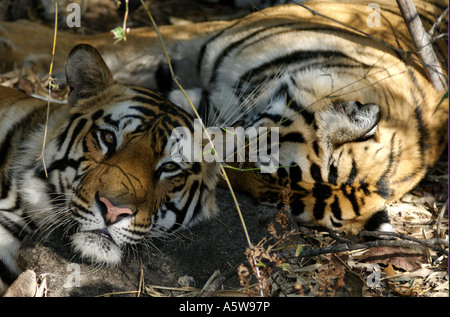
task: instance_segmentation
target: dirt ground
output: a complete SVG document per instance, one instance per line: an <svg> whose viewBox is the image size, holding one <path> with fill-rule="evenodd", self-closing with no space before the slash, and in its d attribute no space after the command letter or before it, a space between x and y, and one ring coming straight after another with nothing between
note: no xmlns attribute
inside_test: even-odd
<svg viewBox="0 0 450 317"><path fill-rule="evenodd" d="M218 202L221 212L218 218L166 239L153 241L152 244L131 252L119 267L94 267L73 257L63 238L55 234L44 241L30 239L22 246L21 255L23 263L36 274L37 296L246 296L409 296L448 296L448 246L432 243L438 239L448 239L448 158L446 153L421 184L399 202L389 206L388 210L398 235L392 245L386 242L369 244L366 239L351 240L335 233L314 228L298 228L283 210L257 204L246 195L238 194L238 199L253 247L250 252L239 217L228 190L218 189ZM179 23L236 17L254 11L255 7L237 8L221 3L212 4L204 1L152 1L150 8L158 24ZM123 11L117 10L113 0L101 0L83 14L83 27L72 31L88 34L109 31L122 23ZM35 0L20 0L0 2L0 20L11 20L23 18L49 23L52 16ZM45 78L37 78L33 71L19 72L0 75L0 83L30 92L45 91ZM148 17L142 8L135 8L130 0L129 27L149 25ZM408 237L431 242L426 245L412 241ZM340 251L327 253L327 249L340 247ZM357 248L360 243L366 243L367 248Z"/></svg>

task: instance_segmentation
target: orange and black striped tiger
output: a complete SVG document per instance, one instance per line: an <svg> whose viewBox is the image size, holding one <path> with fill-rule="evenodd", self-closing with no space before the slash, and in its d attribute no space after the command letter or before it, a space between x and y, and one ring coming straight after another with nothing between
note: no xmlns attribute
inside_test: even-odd
<svg viewBox="0 0 450 317"><path fill-rule="evenodd" d="M288 202L294 218L299 222L339 229L354 234L363 229L393 231L386 212L386 204L399 199L416 185L439 157L447 142L448 107L445 90L439 91L428 80L424 65L414 51L414 44L395 1L379 1L375 4L369 1L353 1L349 3L322 1L301 2L311 10L295 4L270 8L231 22L210 33L206 39L196 42L197 38L181 41L173 51L175 72L180 75L180 81L188 86L191 99L210 126L232 126L278 128L279 140L278 146L279 168L274 173L262 173L254 168L263 168L267 163L259 160L255 163L248 162L240 166L247 171L227 170L234 187L247 192L259 200L277 204ZM448 5L447 1L415 1L425 27L428 31ZM442 67L440 71L433 65L426 65L433 71L447 73L447 39L442 38L434 43L434 49ZM172 101L189 109L177 89L169 89L168 93ZM446 22L441 22L441 32L446 33ZM186 66L186 59L193 62L191 69ZM164 77L156 77L161 83Z"/></svg>
<svg viewBox="0 0 450 317"><path fill-rule="evenodd" d="M259 200L277 204L283 203L287 192L292 214L298 221L356 233L362 229L392 231L385 205L400 198L417 184L439 157L447 142L448 106L444 91L439 91L431 85L395 1L376 1L376 20L368 20L374 11L372 1L306 1L301 3L321 14L316 14L296 4L269 8L239 19L159 27L178 78L208 126L279 128L279 160L274 173L262 173L256 169L264 167L263 161L238 164L253 171L226 170L234 188L247 192ZM175 223L186 224L198 215L207 215L214 209L213 197L217 174L204 162L183 167L170 164L164 159L168 131L177 124L189 125L190 116L147 91L114 86L121 94L101 93L91 99L83 99L93 91L103 91L104 83L87 81L79 92L70 94L81 104L71 110L72 116L53 110L50 123L63 125L57 138L49 143L46 156L49 176L45 183L42 164L34 162L40 153L41 143L15 141L22 134L7 131L21 131L25 135L43 116L44 109L36 103L27 120L14 126L3 125L2 147L18 150L4 157L1 166L0 229L13 237L25 223L33 209L63 210L50 220L56 225L79 223L89 229L88 233L79 230L73 239L75 248L82 253L98 253L102 241L116 251L112 229L105 233L105 221L123 219L116 226L131 225L133 234L121 242L132 242L151 226L149 215L164 228L172 228ZM63 56L75 43L89 43L99 50L117 81L159 90L173 102L189 112L190 108L168 75L164 52L153 28L131 30L126 42L113 45L109 35L82 36L68 33L59 34L55 59L56 75L61 68ZM16 64L32 65L51 60L49 56L53 33L51 29L28 22L0 23L0 54L4 71ZM114 180L131 202L146 201L143 196L161 209L148 208L140 213L101 193ZM415 1L425 28L429 29L449 4L445 1ZM433 45L445 76L447 72L447 40L441 35ZM71 183L85 196L33 195L35 187L49 193L59 193ZM134 128L148 138L143 149L131 133L124 138L114 125ZM116 100L133 114L122 123L114 109ZM73 196L76 206L52 207L53 202L61 203ZM158 186L156 179L166 184L179 177L184 181L178 185ZM107 129L94 129L102 121L114 126ZM99 261L114 262L119 256L110 257L110 252ZM115 174L103 179L103 168ZM67 209L75 216L73 220L63 216ZM128 167L139 177L126 177ZM97 209L96 220L91 220L92 206ZM142 219L144 227L138 226L132 219ZM157 117L155 124L141 117ZM444 21L434 30L446 29ZM9 267L2 254L2 267ZM139 164L127 164L137 157ZM154 168L140 170L147 163ZM32 181L32 188L21 180ZM23 154L27 151L34 153L29 157ZM46 198L42 207L40 197Z"/></svg>
<svg viewBox="0 0 450 317"><path fill-rule="evenodd" d="M21 238L31 232L46 233L59 226L70 234L73 250L94 263L117 264L121 259L123 250L127 245L141 243L147 236L156 236L182 228L215 214L216 210L215 200L216 170L214 165L203 162L174 161L170 150L178 140L171 135L174 128L183 127L188 131L193 131L193 121L191 116L159 95L147 89L114 84L109 70L96 50L89 45L78 45L70 53L67 64L67 79L71 90L68 104L51 104L48 123L46 119L47 102L27 96L13 89L0 86L0 111L2 131L0 139L0 292L21 273L16 261ZM44 157L40 160L46 127L47 133Z"/></svg>

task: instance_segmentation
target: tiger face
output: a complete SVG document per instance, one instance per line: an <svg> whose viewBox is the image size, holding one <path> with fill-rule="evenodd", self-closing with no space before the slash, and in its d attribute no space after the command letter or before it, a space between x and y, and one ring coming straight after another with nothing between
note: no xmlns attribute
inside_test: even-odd
<svg viewBox="0 0 450 317"><path fill-rule="evenodd" d="M400 198L409 191L423 178L429 167L433 165L445 144L446 130L441 128L447 119L446 106L436 108L439 96L426 82L422 76L384 53L382 61L390 65L391 77L373 67L369 77L363 67L351 67L351 72L345 74L341 71L328 66L317 70L310 67L302 69L291 63L282 70L269 68L266 72L278 81L269 83L261 93L257 89L261 79L257 77L257 70L250 71L255 79L246 75L238 77L243 81L228 87L245 87L237 92L222 95L247 100L253 98L253 109L239 118L245 127L264 127L278 129L279 140L274 140L279 159L275 173L261 173L267 166L261 159L254 163L248 162L242 166L244 171L229 170L229 178L235 188L248 192L259 201L288 206L294 219L303 224L316 225L356 234L362 230L394 231L386 211L387 204ZM211 94L211 105L221 95ZM416 85L423 88L418 94ZM397 90L403 84L405 89ZM247 82L241 78L250 78Z"/></svg>
<svg viewBox="0 0 450 317"><path fill-rule="evenodd" d="M69 97L70 113L68 122L57 128L48 145L45 160L47 166L22 172L19 189L24 201L28 202L30 212L48 203L59 208L55 215L36 213L31 215L37 227L46 226L48 221L61 223L76 229L71 237L74 250L97 263L115 264L120 261L124 246L138 243L146 237L164 234L190 225L215 213L216 209L214 195L216 178L214 166L203 162L191 162L184 160L175 160L172 156L172 149L178 141L171 133L176 127L183 127L192 132L192 117L184 111L152 92L144 89L113 84L111 74L98 53L91 46L79 45L70 53L66 70L68 83L71 90Z"/></svg>
<svg viewBox="0 0 450 317"><path fill-rule="evenodd" d="M438 158L446 143L448 111L444 92L437 91L426 77L423 66L403 56L390 47L411 47L409 34L397 7L383 4L382 14L385 22L378 28L368 28L365 19L367 6L332 3L317 4L313 1L307 6L328 16L339 17L339 23L315 15L296 5L275 7L234 21L205 40L199 50L195 65L198 73L198 81L192 81L191 93L199 112L210 126L278 129L279 140L270 140L278 151L279 162L263 159L251 161L252 141L249 135L247 163L233 165L242 169L226 169L233 188L249 193L259 201L288 206L297 222L340 230L354 235L363 229L387 231L393 230L386 212L388 204L399 199L416 185ZM184 105L178 93L171 90L168 96L178 104ZM361 35L342 24L368 33L371 37ZM446 65L446 51L440 49L443 65ZM383 39L389 46L373 38ZM192 44L182 51L190 51Z"/></svg>
<svg viewBox="0 0 450 317"><path fill-rule="evenodd" d="M363 161L373 155L372 148L377 142L378 125L381 117L380 107L374 103L362 104L357 101L340 102L324 105L314 113L304 109L300 109L298 104L291 102L289 108L284 110L285 117L278 116L279 112L276 100L273 105L251 124L278 129L278 165L275 173L264 173L256 172L267 166L261 160L256 163L257 171L251 172L245 177L253 184L252 195L261 201L279 204L280 202L288 205L295 220L302 223L319 225L330 228L342 229L355 234L364 227L373 230L391 231L392 227L384 213L386 197L379 185L373 182L383 170L377 172L360 170ZM378 146L378 158L371 158L374 164L383 164L387 151L379 151L383 146ZM379 211L377 227L369 228L368 220ZM249 184L242 185L250 188Z"/></svg>

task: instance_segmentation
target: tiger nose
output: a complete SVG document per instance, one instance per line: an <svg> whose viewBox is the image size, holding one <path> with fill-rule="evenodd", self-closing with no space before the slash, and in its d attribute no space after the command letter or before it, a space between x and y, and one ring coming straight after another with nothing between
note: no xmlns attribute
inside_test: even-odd
<svg viewBox="0 0 450 317"><path fill-rule="evenodd" d="M103 218L104 218L106 225L111 225L119 221L129 215L133 214L132 210L128 208L119 207L110 202L110 200L104 197L99 197L99 201L103 203L104 206L101 206Z"/></svg>

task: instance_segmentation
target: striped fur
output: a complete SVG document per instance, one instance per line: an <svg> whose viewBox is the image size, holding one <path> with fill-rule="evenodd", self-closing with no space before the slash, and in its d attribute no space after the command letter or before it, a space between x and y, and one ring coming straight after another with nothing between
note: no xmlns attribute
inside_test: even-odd
<svg viewBox="0 0 450 317"><path fill-rule="evenodd" d="M242 172L230 169L228 173L234 187L247 192L259 200L277 204L288 202L294 218L301 222L340 229L353 234L364 228L372 230L393 230L385 211L386 204L400 198L417 184L438 158L446 144L448 110L447 99L440 103L445 92L436 91L426 77L424 69L417 55L401 53L414 47L401 15L394 1L379 1L381 17L379 27L369 27L367 19L372 10L368 9L368 4L332 3L311 1L304 4L316 11L384 41L377 41L340 24L316 15L297 5L274 7L231 22L226 27L214 32L199 45L193 41L181 42L175 55L197 50L194 61L196 78L181 78L181 82L194 83L189 90L192 99L208 124L213 126L278 127L280 135L280 167L274 174L265 174L258 171ZM415 1L427 30L447 6L437 2ZM435 43L435 49L445 72L447 67L446 40ZM175 72L195 73L185 69L185 63L175 62ZM168 93L177 104L184 104L177 90ZM240 167L252 169L263 163L247 163ZM446 31L445 22L441 30Z"/></svg>
<svg viewBox="0 0 450 317"><path fill-rule="evenodd" d="M47 103L27 96L12 89L0 87L0 110L2 131L0 137L0 263L1 291L16 278L20 271L17 265L17 253L21 240L25 234L36 231L44 235L59 227L71 235L73 249L83 257L97 263L115 264L119 262L125 246L142 242L146 237L161 235L190 225L215 213L215 167L204 162L172 162L171 149L176 139L170 138L174 127L185 127L193 133L192 117L154 92L141 88L113 84L111 74L96 51L91 46L81 45L74 48L69 57L67 67L68 81L71 87L68 104L52 104L48 124L48 133L44 161L40 159L43 142ZM107 214L107 204L120 214Z"/></svg>
<svg viewBox="0 0 450 317"><path fill-rule="evenodd" d="M385 210L386 204L400 198L417 184L438 158L447 141L447 99L440 104L443 93L436 91L427 79L424 67L411 51L414 46L394 1L318 1L301 2L310 8L352 27L347 27L311 12L295 4L270 8L233 21L220 21L174 26L162 26L160 30L177 76L209 126L278 127L280 131L280 168L273 174L228 170L228 174L235 188L249 193L258 200L278 204L286 202L297 220L355 233L364 228L372 230L392 230ZM90 43L99 49L116 80L126 83L137 83L162 90L174 103L189 109L183 96L174 88L166 66L165 57L155 33L151 28L133 29L126 42L112 47L109 34L86 37L67 33L58 37L56 63L56 70L62 53L75 43ZM0 37L3 43L0 53L4 70L20 63L40 63L52 44L52 30L26 22L0 24ZM448 5L447 1L414 1L427 30ZM447 69L447 41L443 37L433 45L445 73ZM367 7L371 2L380 5L380 26L371 27L367 22L372 10ZM258 168L261 164L245 163L242 167ZM359 33L355 29L382 40L378 41ZM7 202L14 201L7 195ZM2 184L10 182L2 178Z"/></svg>

